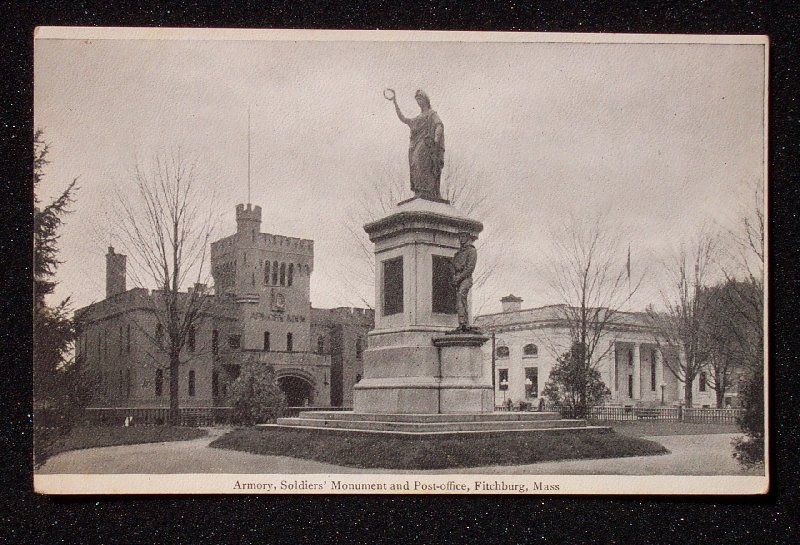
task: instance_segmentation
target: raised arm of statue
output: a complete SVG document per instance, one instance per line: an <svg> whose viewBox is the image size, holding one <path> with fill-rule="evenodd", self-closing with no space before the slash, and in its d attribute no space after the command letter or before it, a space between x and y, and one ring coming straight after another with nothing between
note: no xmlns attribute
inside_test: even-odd
<svg viewBox="0 0 800 545"><path fill-rule="evenodd" d="M396 95L393 89L386 89L384 93L384 97L393 102L397 116L403 124L410 125L411 120L403 115L400 109L396 99Z"/></svg>

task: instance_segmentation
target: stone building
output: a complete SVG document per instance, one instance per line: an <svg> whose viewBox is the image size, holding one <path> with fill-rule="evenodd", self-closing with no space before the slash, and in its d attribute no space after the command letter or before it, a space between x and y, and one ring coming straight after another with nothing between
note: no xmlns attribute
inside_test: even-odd
<svg viewBox="0 0 800 545"><path fill-rule="evenodd" d="M491 360L495 370L495 403L499 406L510 400L514 404L525 402L537 406L542 398L542 392L557 358L570 348L571 342L563 306L556 305L527 309L521 309L522 298L509 295L501 299L502 312L475 317L475 324L492 337L492 341L483 346L486 360ZM626 313L619 313L598 346L603 353L599 366L602 379L612 394L607 404L649 406L672 405L683 403L685 387L664 364L662 355L654 341L654 336L644 313ZM710 386L708 374L704 372L693 383L693 406L716 407L715 393ZM732 391L726 395L726 405L735 405L736 391Z"/></svg>
<svg viewBox="0 0 800 545"><path fill-rule="evenodd" d="M351 390L361 369L360 357L366 342L366 333L373 327L374 315L371 309L313 309L310 302L310 279L313 272L314 241L261 232L261 207L241 204L236 207L236 233L211 243L211 270L214 281L214 290L200 284L181 294L181 301L203 296L203 304L196 323L188 333L179 376L180 405L187 407L225 406L228 388L245 366L271 365L290 406L341 406L352 402ZM165 333L155 316L160 290L126 289L126 257L109 248L106 258L106 298L75 312L81 329L76 345L76 356L98 371L99 385L93 406L122 407L167 407L169 400L169 366L167 354L157 348Z"/></svg>

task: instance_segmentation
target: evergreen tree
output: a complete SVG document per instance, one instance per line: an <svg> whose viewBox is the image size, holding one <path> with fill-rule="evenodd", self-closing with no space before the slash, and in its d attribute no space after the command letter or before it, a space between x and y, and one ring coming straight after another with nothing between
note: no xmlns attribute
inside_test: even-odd
<svg viewBox="0 0 800 545"><path fill-rule="evenodd" d="M77 361L72 356L76 330L71 314L69 298L49 307L45 296L52 294L57 284L54 278L59 263L58 252L59 230L77 191L76 179L53 201L43 206L38 192L44 176L44 167L48 164L47 157L48 148L39 129L34 136L34 262L33 370L35 400L34 405L34 452L36 465L43 463L53 442L68 431L80 415L80 410L88 403L91 392L91 382Z"/></svg>
<svg viewBox="0 0 800 545"><path fill-rule="evenodd" d="M551 371L542 393L552 404L559 407L562 415L568 418L582 418L587 416L589 408L603 402L611 393L603 382L599 370L588 364L588 360L584 354L585 350L580 344L576 343L573 348L559 357L555 366Z"/></svg>

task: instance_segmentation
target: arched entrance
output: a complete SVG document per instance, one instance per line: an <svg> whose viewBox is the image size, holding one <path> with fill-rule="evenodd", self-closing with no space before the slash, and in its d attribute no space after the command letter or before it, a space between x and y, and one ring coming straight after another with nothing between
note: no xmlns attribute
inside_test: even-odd
<svg viewBox="0 0 800 545"><path fill-rule="evenodd" d="M288 375L277 378L280 389L286 394L287 401L287 405L291 407L308 406L313 405L313 400L314 388L312 384L305 379L294 375Z"/></svg>

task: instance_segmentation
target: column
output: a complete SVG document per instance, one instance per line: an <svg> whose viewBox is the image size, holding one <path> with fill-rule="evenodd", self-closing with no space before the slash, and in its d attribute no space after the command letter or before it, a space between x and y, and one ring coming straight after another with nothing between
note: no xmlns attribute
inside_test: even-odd
<svg viewBox="0 0 800 545"><path fill-rule="evenodd" d="M664 397L665 393L663 361L663 357L659 347L654 351L655 359L657 389L656 394L659 402L667 402Z"/></svg>
<svg viewBox="0 0 800 545"><path fill-rule="evenodd" d="M637 400L641 399L641 371L640 348L640 343L633 343L633 398L633 399Z"/></svg>
<svg viewBox="0 0 800 545"><path fill-rule="evenodd" d="M618 374L616 354L616 347L614 341L610 341L610 348L609 352L611 361L611 369L609 375L609 379L611 383L611 399L617 400L619 395L618 392Z"/></svg>

